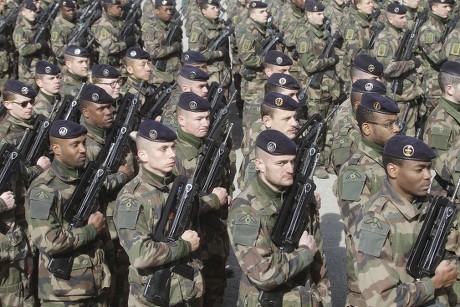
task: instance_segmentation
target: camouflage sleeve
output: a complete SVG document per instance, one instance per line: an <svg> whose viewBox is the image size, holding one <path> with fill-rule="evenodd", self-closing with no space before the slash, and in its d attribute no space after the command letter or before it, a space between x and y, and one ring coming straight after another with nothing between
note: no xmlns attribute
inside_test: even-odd
<svg viewBox="0 0 460 307"><path fill-rule="evenodd" d="M418 281L403 283L400 278L400 275L395 265L393 257L396 252L392 249L397 247L391 245L391 240L394 235L390 226L383 217L375 213L368 211L360 222L357 231L354 236L357 243L356 262L355 267L358 277L359 287L367 304L371 306L397 305L404 306L419 306L434 298L434 285L430 278L424 278Z"/></svg>
<svg viewBox="0 0 460 307"><path fill-rule="evenodd" d="M420 31L418 40L419 44L419 49L422 53L430 62L430 64L441 65L447 58L445 50L443 46L442 42L436 42L436 35L430 28L426 28Z"/></svg>
<svg viewBox="0 0 460 307"><path fill-rule="evenodd" d="M207 213L211 211L220 209L220 203L218 198L217 195L212 193L213 194L206 195L199 197L199 214L202 215Z"/></svg>
<svg viewBox="0 0 460 307"><path fill-rule="evenodd" d="M142 27L142 39L144 43L144 47L146 51L150 54L153 60L162 58L173 54L174 50L173 46L164 46L162 41L162 37L156 29L149 22L145 22Z"/></svg>
<svg viewBox="0 0 460 307"><path fill-rule="evenodd" d="M44 185L32 185L26 196L25 205L28 210L26 214L32 241L37 248L42 252L52 256L64 253L78 248L86 244L97 237L97 232L95 226L91 224L86 226L69 230L64 228L62 222L62 218L58 216L57 212L61 211L57 207L62 205L60 202L60 195L56 195Z"/></svg>
<svg viewBox="0 0 460 307"><path fill-rule="evenodd" d="M192 27L189 43L189 49L192 50L201 52L207 60L212 60L216 59L220 57L220 51L210 51L208 50L206 33L202 25L198 23L193 23L191 29Z"/></svg>
<svg viewBox="0 0 460 307"><path fill-rule="evenodd" d="M448 58L448 60L455 61L459 61L460 59L460 29L456 28L457 29L452 30L450 34L447 37L445 42L444 43L443 48L445 53Z"/></svg>
<svg viewBox="0 0 460 307"><path fill-rule="evenodd" d="M299 54L299 58L306 72L311 74L324 69L334 64L335 60L332 58L328 58L320 59L318 53L314 51L314 46L315 42L311 40L308 36L304 34L299 37L298 42L296 49Z"/></svg>
<svg viewBox="0 0 460 307"><path fill-rule="evenodd" d="M22 27L18 26L14 28L13 37L13 41L17 51L18 51L19 55L23 57L33 55L37 50L41 49L41 47L40 43L37 43L33 44L28 41L25 36L25 34L22 28Z"/></svg>
<svg viewBox="0 0 460 307"><path fill-rule="evenodd" d="M21 172L24 174L27 174L29 184L31 182L39 175L44 171L41 167L37 165L32 165L34 166L25 167L25 172Z"/></svg>
<svg viewBox="0 0 460 307"><path fill-rule="evenodd" d="M268 291L280 286L310 265L314 259L310 249L306 246L299 246L296 250L291 253L284 253L279 251L272 243L267 228L262 226L260 218L244 199L238 198L232 204L232 209L229 216L228 223L228 230L231 240L233 249L243 272L254 285L261 290Z"/></svg>
<svg viewBox="0 0 460 307"><path fill-rule="evenodd" d="M257 68L262 65L263 59L257 54L256 47L256 42L252 37L251 33L245 33L238 39L237 37L238 51L239 49L238 55L239 59L244 66L248 68Z"/></svg>
<svg viewBox="0 0 460 307"><path fill-rule="evenodd" d="M66 36L61 34L58 23L54 22L51 29L51 35L50 40L51 44L51 48L56 58L63 59L64 55L64 50L67 45Z"/></svg>
<svg viewBox="0 0 460 307"><path fill-rule="evenodd" d="M26 258L29 253L28 243L26 237L21 230L21 228L16 226L13 231L9 231L5 234L0 233L0 262L16 262Z"/></svg>
<svg viewBox="0 0 460 307"><path fill-rule="evenodd" d="M319 228L319 212L315 210L317 214L318 218L316 222L315 231L314 235L318 250L314 256L314 260L311 266L310 270L314 283L316 284L317 290L321 297L324 306L331 306L331 288L326 263L326 258L324 252L324 246L322 237Z"/></svg>
<svg viewBox="0 0 460 307"><path fill-rule="evenodd" d="M152 229L156 229L153 224L151 229L148 222L152 218L140 201L131 194L122 191L117 198L114 219L120 242L128 255L131 265L138 269L142 269L154 267L169 263L177 260L189 254L191 250L190 244L182 239L175 241L166 243L162 242L157 242L152 239Z"/></svg>
<svg viewBox="0 0 460 307"><path fill-rule="evenodd" d="M390 78L396 78L401 76L405 74L411 70L415 68L415 62L411 60L407 61L395 61L395 55L396 51L394 47L389 41L384 39L385 33L381 33L375 41L373 52L373 54L383 65L385 67L384 72L385 77Z"/></svg>

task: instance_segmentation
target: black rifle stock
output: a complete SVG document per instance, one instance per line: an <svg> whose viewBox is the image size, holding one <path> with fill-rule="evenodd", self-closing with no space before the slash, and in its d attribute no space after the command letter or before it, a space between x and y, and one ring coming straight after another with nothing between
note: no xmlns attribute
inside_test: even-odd
<svg viewBox="0 0 460 307"><path fill-rule="evenodd" d="M441 196L435 196L430 203L425 219L416 241L413 246L406 267L407 272L415 278L432 277L435 273L436 268L444 258L445 254L445 248L446 242L454 221L457 215L458 209L454 202L460 185L460 178L457 183L451 199Z"/></svg>
<svg viewBox="0 0 460 307"><path fill-rule="evenodd" d="M141 116L145 119L149 118L154 119L161 114L164 106L168 101L171 95L172 91L175 87L177 83L175 82L171 85L164 81L157 89L152 96L147 98L144 104L141 108Z"/></svg>
<svg viewBox="0 0 460 307"><path fill-rule="evenodd" d="M234 32L234 28L228 26L223 29L218 37L216 37L213 41L212 40L208 46L208 50L211 51L215 51L226 44L226 39Z"/></svg>
<svg viewBox="0 0 460 307"><path fill-rule="evenodd" d="M323 76L325 73L328 77L333 78L335 73L334 69L327 68L323 70L315 73L314 73L308 83L310 84L306 87L307 90L310 85L315 88L319 88L323 78ZM322 53L320 54L319 59L323 59L331 57L334 51L334 47L336 42L339 38L340 33L337 31L333 34L335 35L330 36L327 44L324 49Z"/></svg>
<svg viewBox="0 0 460 307"><path fill-rule="evenodd" d="M171 46L176 38L177 34L181 29L182 25L182 21L181 16L179 12L176 12L176 16L172 18L169 24L169 29L168 34L164 42L163 41L163 46ZM157 59L154 64L156 68L160 71L164 72L166 69L167 59Z"/></svg>
<svg viewBox="0 0 460 307"><path fill-rule="evenodd" d="M78 116L79 118L78 102L83 88L85 84L82 84L76 96L71 98L73 99L71 100L64 100L63 103L69 103L65 110L64 117L61 119L68 120L72 120L76 122L80 121L79 120Z"/></svg>
<svg viewBox="0 0 460 307"><path fill-rule="evenodd" d="M221 83L213 90L211 95L208 95L211 106L210 116L209 116L212 126L212 124L215 119L216 113L218 109L222 107L222 102L224 98L225 82L227 78L229 75L229 71L227 70L223 78Z"/></svg>

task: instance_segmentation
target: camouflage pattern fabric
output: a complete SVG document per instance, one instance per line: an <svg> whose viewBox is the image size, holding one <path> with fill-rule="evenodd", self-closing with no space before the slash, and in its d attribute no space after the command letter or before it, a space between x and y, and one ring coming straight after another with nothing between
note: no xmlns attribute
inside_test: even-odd
<svg viewBox="0 0 460 307"><path fill-rule="evenodd" d="M50 30L51 36L50 40L51 42L51 48L54 54L56 59L62 64L64 59L64 52L68 44L68 39L70 35L73 31L76 25L76 24L71 22L64 19L60 13L58 15L52 24L51 31Z"/></svg>

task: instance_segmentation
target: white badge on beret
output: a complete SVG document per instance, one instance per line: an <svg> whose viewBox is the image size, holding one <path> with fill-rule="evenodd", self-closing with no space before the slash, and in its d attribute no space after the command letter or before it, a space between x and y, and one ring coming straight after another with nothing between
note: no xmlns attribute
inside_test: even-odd
<svg viewBox="0 0 460 307"><path fill-rule="evenodd" d="M133 57L135 57L137 54L137 52L133 50L133 51L130 52L130 56Z"/></svg>
<svg viewBox="0 0 460 307"><path fill-rule="evenodd" d="M197 108L197 103L195 101L191 101L189 104L189 108L192 110L198 109Z"/></svg>
<svg viewBox="0 0 460 307"><path fill-rule="evenodd" d="M397 13L399 12L399 7L395 7L394 12Z"/></svg>
<svg viewBox="0 0 460 307"><path fill-rule="evenodd" d="M45 66L45 71L47 74L51 73L51 68L52 67L48 66L46 68Z"/></svg>
<svg viewBox="0 0 460 307"><path fill-rule="evenodd" d="M99 99L99 95L97 93L93 93L91 97L93 101L98 101Z"/></svg>
<svg viewBox="0 0 460 307"><path fill-rule="evenodd" d="M167 5L167 1L165 0L161 2L163 6L164 5Z"/></svg>
<svg viewBox="0 0 460 307"><path fill-rule="evenodd" d="M29 93L29 89L28 88L24 86L24 87L21 88L21 92L23 95L27 95Z"/></svg>
<svg viewBox="0 0 460 307"><path fill-rule="evenodd" d="M68 132L68 129L65 127L61 127L58 132L60 136L66 136Z"/></svg>
<svg viewBox="0 0 460 307"><path fill-rule="evenodd" d="M102 73L103 73L103 76L108 76L109 74L109 70L108 69L104 69Z"/></svg>
<svg viewBox="0 0 460 307"><path fill-rule="evenodd" d="M271 141L267 144L267 148L268 152L272 153L273 152L276 150L276 143L272 141Z"/></svg>
<svg viewBox="0 0 460 307"><path fill-rule="evenodd" d="M409 157L413 156L413 155L415 151L412 145L407 145L403 147L403 152L404 156Z"/></svg>
<svg viewBox="0 0 460 307"><path fill-rule="evenodd" d="M194 71L190 72L189 76L189 80L190 79L192 80L196 78L196 72L192 72Z"/></svg>
<svg viewBox="0 0 460 307"><path fill-rule="evenodd" d="M253 1L251 5L253 8L256 7L257 4L254 2Z"/></svg>
<svg viewBox="0 0 460 307"><path fill-rule="evenodd" d="M76 55L80 55L81 54L81 50L78 48L77 47L74 51L75 56Z"/></svg>
<svg viewBox="0 0 460 307"><path fill-rule="evenodd" d="M373 84L371 83L366 83L365 86L365 90L369 92L373 89Z"/></svg>
<svg viewBox="0 0 460 307"><path fill-rule="evenodd" d="M318 11L318 7L316 5L313 7L313 11L316 11L314 12Z"/></svg>
<svg viewBox="0 0 460 307"><path fill-rule="evenodd" d="M187 61L188 61L190 57L188 56L190 55L186 54L184 56L184 60Z"/></svg>
<svg viewBox="0 0 460 307"><path fill-rule="evenodd" d="M281 65L283 63L283 59L281 57L277 57L276 60L276 64Z"/></svg>
<svg viewBox="0 0 460 307"><path fill-rule="evenodd" d="M443 2L444 4L445 0L440 0L442 4Z"/></svg>
<svg viewBox="0 0 460 307"><path fill-rule="evenodd" d="M374 105L373 106L375 110L380 111L381 110L381 106L379 102L374 102Z"/></svg>
<svg viewBox="0 0 460 307"><path fill-rule="evenodd" d="M274 102L275 102L275 105L278 106L282 106L284 101L283 100L282 98L278 97L277 97Z"/></svg>
<svg viewBox="0 0 460 307"><path fill-rule="evenodd" d="M280 86L281 85L285 85L287 81L285 78L280 78L279 81Z"/></svg>
<svg viewBox="0 0 460 307"><path fill-rule="evenodd" d="M368 70L369 72L373 72L375 70L375 66L373 64L369 64L371 65L368 65Z"/></svg>
<svg viewBox="0 0 460 307"><path fill-rule="evenodd" d="M149 135L150 139L155 140L157 137L157 131L152 129L152 130L149 131Z"/></svg>

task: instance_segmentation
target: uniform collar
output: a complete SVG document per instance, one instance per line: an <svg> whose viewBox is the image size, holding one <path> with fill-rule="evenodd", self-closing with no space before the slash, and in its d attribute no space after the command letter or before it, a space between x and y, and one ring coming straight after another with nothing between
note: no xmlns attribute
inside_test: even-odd
<svg viewBox="0 0 460 307"><path fill-rule="evenodd" d="M419 199L413 200L415 201L411 203L396 192L390 184L388 180L389 179L385 179L380 195L385 195L384 197L388 199L401 213L407 220L411 220L420 214L420 208L423 200Z"/></svg>
<svg viewBox="0 0 460 307"><path fill-rule="evenodd" d="M382 163L383 147L370 141L363 137L361 139L362 141L357 144L360 151L371 158L376 161L381 165L382 165Z"/></svg>
<svg viewBox="0 0 460 307"><path fill-rule="evenodd" d="M106 137L107 133L107 129L99 128L95 126L90 124L85 120L84 119L83 124L86 128L87 127L90 132L96 136L103 139Z"/></svg>
<svg viewBox="0 0 460 307"><path fill-rule="evenodd" d="M270 215L273 214L278 213L282 205L285 191L279 192L281 191L275 191L268 186L260 177L261 176L257 176L251 183L256 197L263 207Z"/></svg>
<svg viewBox="0 0 460 307"><path fill-rule="evenodd" d="M173 173L171 172L169 173L165 176L160 176L148 170L142 165L139 171L139 175L144 183L148 184L160 190L164 190L168 189L168 185L174 181L175 177Z"/></svg>
<svg viewBox="0 0 460 307"><path fill-rule="evenodd" d="M88 77L82 77L75 74L69 71L67 71L67 77L74 81L79 82L77 83L82 83L86 82L87 78Z"/></svg>
<svg viewBox="0 0 460 307"><path fill-rule="evenodd" d="M41 90L39 90L39 95L44 98L44 99L52 104L53 104L58 100L60 100L60 94L53 95L49 95L45 93Z"/></svg>
<svg viewBox="0 0 460 307"><path fill-rule="evenodd" d="M27 120L28 121L24 120L18 119L9 114L6 115L5 120L11 123L11 124L27 128L32 128L33 126L33 119Z"/></svg>
<svg viewBox="0 0 460 307"><path fill-rule="evenodd" d="M202 143L202 139L194 136L185 132L180 128L182 127L178 127L177 133L179 139L192 146L197 149L199 149L200 148Z"/></svg>
<svg viewBox="0 0 460 307"><path fill-rule="evenodd" d="M65 164L57 159L54 159L51 165L51 169L62 181L66 182L70 182L78 180L81 178L84 170L82 169L77 169L69 166Z"/></svg>
<svg viewBox="0 0 460 307"><path fill-rule="evenodd" d="M449 106L456 111L460 111L460 103L457 103L453 101L447 99L443 97L441 97L440 102L445 108L446 105Z"/></svg>

